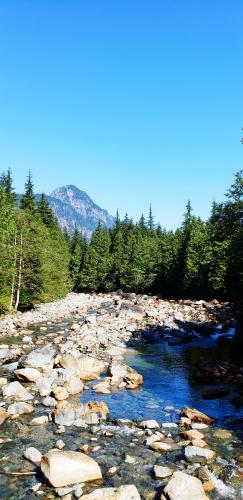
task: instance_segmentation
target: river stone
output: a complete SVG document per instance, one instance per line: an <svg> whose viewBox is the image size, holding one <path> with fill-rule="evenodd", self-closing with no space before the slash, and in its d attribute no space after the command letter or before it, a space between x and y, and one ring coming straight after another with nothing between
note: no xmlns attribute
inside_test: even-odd
<svg viewBox="0 0 243 500"><path fill-rule="evenodd" d="M17 402L19 403L14 403L9 406L7 411L9 415L17 415L28 414L34 411L34 407L31 405L25 402Z"/></svg>
<svg viewBox="0 0 243 500"><path fill-rule="evenodd" d="M185 431L181 433L185 438L191 441L197 439L201 439L201 440L205 438L204 434L195 429L190 429L192 430Z"/></svg>
<svg viewBox="0 0 243 500"><path fill-rule="evenodd" d="M144 420L139 423L139 427L150 429L155 429L160 427L157 421L155 420Z"/></svg>
<svg viewBox="0 0 243 500"><path fill-rule="evenodd" d="M83 391L84 384L83 383L80 379L79 377L72 376L64 385L65 388L71 396L72 395L78 394Z"/></svg>
<svg viewBox="0 0 243 500"><path fill-rule="evenodd" d="M21 385L18 381L17 381L9 383L2 388L3 396L11 398L17 401L27 401L33 399L33 395L27 391L25 387Z"/></svg>
<svg viewBox="0 0 243 500"><path fill-rule="evenodd" d="M93 492L87 495L81 496L82 500L141 500L141 498L137 489L134 485L124 485L117 488L102 488L94 490Z"/></svg>
<svg viewBox="0 0 243 500"><path fill-rule="evenodd" d="M163 442L154 442L149 445L149 449L150 448L155 451L161 452L165 452L171 450L171 445L168 444Z"/></svg>
<svg viewBox="0 0 243 500"><path fill-rule="evenodd" d="M196 422L203 423L209 425L213 423L214 421L215 420L205 414L196 409L192 409L188 407L184 407L180 415L182 417L188 417L192 422Z"/></svg>
<svg viewBox="0 0 243 500"><path fill-rule="evenodd" d="M32 351L25 356L20 360L22 366L26 367L41 368L45 367L50 368L52 368L54 363L54 359L56 354L56 350L51 343L48 343L42 347L36 349Z"/></svg>
<svg viewBox="0 0 243 500"><path fill-rule="evenodd" d="M39 370L38 370L34 368L24 368L22 369L18 369L14 371L14 373L17 379L29 382L36 382L42 375Z"/></svg>
<svg viewBox="0 0 243 500"><path fill-rule="evenodd" d="M71 355L64 355L59 359L59 363L61 367L72 370L76 374L84 381L89 381L97 379L104 368L104 363L92 357L84 356L77 358Z"/></svg>
<svg viewBox="0 0 243 500"><path fill-rule="evenodd" d="M24 457L31 462L38 465L40 464L42 457L42 456L41 452L37 449L33 447L28 447L24 452Z"/></svg>
<svg viewBox="0 0 243 500"><path fill-rule="evenodd" d="M5 409L0 407L0 425L2 425L8 417L8 414Z"/></svg>
<svg viewBox="0 0 243 500"><path fill-rule="evenodd" d="M31 425L42 425L47 423L48 421L48 416L44 415L41 416L33 418L30 422Z"/></svg>
<svg viewBox="0 0 243 500"><path fill-rule="evenodd" d="M185 455L187 460L191 462L196 462L205 464L206 463L212 462L216 457L216 453L214 451L207 448L202 448L194 446L187 446L185 449Z"/></svg>
<svg viewBox="0 0 243 500"><path fill-rule="evenodd" d="M45 407L49 407L52 408L56 407L57 402L54 397L49 396L44 397L41 401L41 402Z"/></svg>
<svg viewBox="0 0 243 500"><path fill-rule="evenodd" d="M52 394L56 400L60 401L64 400L68 398L69 394L65 387L58 386L52 390Z"/></svg>
<svg viewBox="0 0 243 500"><path fill-rule="evenodd" d="M69 426L74 425L78 421L82 420L84 428L85 426L85 408L84 404L80 404L80 405L76 407L62 408L56 408L52 413L53 418L55 423L59 425Z"/></svg>
<svg viewBox="0 0 243 500"><path fill-rule="evenodd" d="M170 500L208 500L208 498L205 494L201 481L197 478L179 471L175 471L172 478L164 489L164 492Z"/></svg>
<svg viewBox="0 0 243 500"><path fill-rule="evenodd" d="M22 356L23 352L24 351L20 348L12 348L7 347L3 348L0 348L0 365L2 365L6 363L11 363L16 361Z"/></svg>
<svg viewBox="0 0 243 500"><path fill-rule="evenodd" d="M84 482L94 481L102 479L102 474L99 466L96 461L81 452L67 451L50 451L42 457L41 464L41 470L44 476L53 487L57 488Z"/></svg>
<svg viewBox="0 0 243 500"><path fill-rule="evenodd" d="M156 465L154 467L154 471L155 479L164 479L172 475L173 474L173 470L168 467L164 466Z"/></svg>

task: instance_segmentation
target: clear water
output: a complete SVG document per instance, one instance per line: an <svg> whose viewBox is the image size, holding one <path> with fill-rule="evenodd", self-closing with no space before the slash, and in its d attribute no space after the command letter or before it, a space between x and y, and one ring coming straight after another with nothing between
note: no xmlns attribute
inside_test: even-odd
<svg viewBox="0 0 243 500"><path fill-rule="evenodd" d="M153 418L163 421L176 420L179 411L185 405L199 409L217 419L218 423L227 421L227 417L236 418L243 417L243 404L240 408L234 401L238 399L232 388L230 395L219 399L205 400L201 396L202 385L195 383L192 374L199 361L213 359L219 362L223 360L229 360L235 355L229 351L229 346L221 348L216 345L214 337L208 339L198 338L187 344L170 346L166 340L155 344L146 345L139 349L128 349L125 359L126 363L139 371L144 377L144 385L139 389L134 391L120 390L107 395L97 395L91 390L85 391L82 400L87 401L91 399L105 400L110 410L110 414L112 418L148 419ZM165 406L173 406L174 410L165 411Z"/></svg>

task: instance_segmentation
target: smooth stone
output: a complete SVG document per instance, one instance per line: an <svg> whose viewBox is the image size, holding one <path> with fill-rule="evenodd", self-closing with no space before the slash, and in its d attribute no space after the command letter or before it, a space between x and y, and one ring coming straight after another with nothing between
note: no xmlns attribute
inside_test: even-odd
<svg viewBox="0 0 243 500"><path fill-rule="evenodd" d="M61 401L67 399L69 396L69 394L65 387L57 386L56 388L52 390L52 394L57 401Z"/></svg>
<svg viewBox="0 0 243 500"><path fill-rule="evenodd" d="M9 406L7 411L9 415L17 415L28 414L34 411L34 407L31 405L27 403L23 402L17 402L19 403L14 403Z"/></svg>
<svg viewBox="0 0 243 500"><path fill-rule="evenodd" d="M54 363L54 359L56 354L56 350L51 343L48 343L42 347L36 349L32 351L25 356L20 360L22 366L27 367L37 368L41 368L45 367L52 368Z"/></svg>
<svg viewBox="0 0 243 500"><path fill-rule="evenodd" d="M73 373L75 373L79 376L81 380L88 381L94 380L98 378L101 372L104 368L104 363L92 357L86 356L80 356L78 359L71 355L65 355L60 358L59 362L61 367L73 370Z"/></svg>
<svg viewBox="0 0 243 500"><path fill-rule="evenodd" d="M36 417L31 420L30 423L32 425L42 425L48 423L48 416L44 415L42 416Z"/></svg>
<svg viewBox="0 0 243 500"><path fill-rule="evenodd" d="M33 447L28 447L24 452L24 457L31 462L38 465L40 464L42 457L42 453L37 449Z"/></svg>
<svg viewBox="0 0 243 500"><path fill-rule="evenodd" d="M7 385L8 381L7 378L3 377L0 377L0 387L4 387L2 386Z"/></svg>
<svg viewBox="0 0 243 500"><path fill-rule="evenodd" d="M31 382L36 382L42 375L39 370L38 370L34 368L24 368L22 369L18 369L14 371L14 375L15 375L17 379L24 381Z"/></svg>
<svg viewBox="0 0 243 500"><path fill-rule="evenodd" d="M9 383L2 388L3 396L11 398L17 401L27 401L33 399L33 395L27 391L25 387L21 385L18 381L17 381Z"/></svg>
<svg viewBox="0 0 243 500"><path fill-rule="evenodd" d="M186 446L185 451L185 456L188 461L193 462L203 463L208 463L212 461L216 458L216 454L214 451L207 448L201 448L194 446Z"/></svg>
<svg viewBox="0 0 243 500"><path fill-rule="evenodd" d="M201 481L197 478L179 471L178 471L173 474L172 478L164 489L164 492L170 500L208 500L208 498L205 494Z"/></svg>
<svg viewBox="0 0 243 500"><path fill-rule="evenodd" d="M165 452L171 450L171 445L167 444L168 443L159 442L155 442L151 444L150 443L149 448L150 448L155 451L161 452Z"/></svg>
<svg viewBox="0 0 243 500"><path fill-rule="evenodd" d="M155 479L164 479L172 475L173 474L173 470L168 467L164 466L156 465L154 467L154 471Z"/></svg>
<svg viewBox="0 0 243 500"><path fill-rule="evenodd" d="M210 426L206 425L208 424L202 423L193 422L191 425L192 430L193 429L200 430L202 430L206 429Z"/></svg>
<svg viewBox="0 0 243 500"><path fill-rule="evenodd" d="M134 485L124 485L117 488L102 488L94 490L93 492L87 495L81 496L82 500L141 500L140 494L137 489Z"/></svg>
<svg viewBox="0 0 243 500"><path fill-rule="evenodd" d="M185 438L191 441L197 439L204 439L205 436L202 433L195 429L190 430L186 431L185 431L181 433Z"/></svg>
<svg viewBox="0 0 243 500"><path fill-rule="evenodd" d="M139 427L145 428L148 429L156 429L160 427L157 421L155 420L144 420L139 423Z"/></svg>
<svg viewBox="0 0 243 500"><path fill-rule="evenodd" d="M78 483L98 480L102 478L102 474L99 466L96 461L81 452L67 451L51 451L42 457L41 464L41 471L49 483L56 488L70 485Z"/></svg>
<svg viewBox="0 0 243 500"><path fill-rule="evenodd" d="M41 402L45 407L49 407L52 408L56 407L57 402L56 402L55 398L54 398L50 396L45 396L41 401Z"/></svg>
<svg viewBox="0 0 243 500"><path fill-rule="evenodd" d="M196 422L203 423L209 425L213 423L214 421L214 419L196 409L187 407L184 407L180 415L181 417L185 417L189 418L192 422Z"/></svg>
<svg viewBox="0 0 243 500"><path fill-rule="evenodd" d="M215 437L219 439L227 440L232 439L232 435L231 432L225 429L218 429L213 433L213 437Z"/></svg>
<svg viewBox="0 0 243 500"><path fill-rule="evenodd" d="M177 424L173 422L165 422L167 423L162 423L162 428L176 428L174 429L178 428L178 424Z"/></svg>

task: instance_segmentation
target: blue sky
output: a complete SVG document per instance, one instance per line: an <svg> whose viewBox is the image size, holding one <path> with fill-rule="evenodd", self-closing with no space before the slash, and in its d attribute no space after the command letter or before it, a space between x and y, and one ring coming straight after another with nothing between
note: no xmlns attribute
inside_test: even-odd
<svg viewBox="0 0 243 500"><path fill-rule="evenodd" d="M189 197L196 214L207 217L213 199L220 200L233 178L233 172L242 168L243 148L240 141L243 124L243 29L243 0L121 0L0 0L0 171L11 165L17 190L22 192L25 178L29 168L33 174L36 190L49 193L56 187L67 184L74 184L86 191L98 204L114 213L118 207L122 216L126 211L135 219L152 204L155 217L163 226L174 227L180 224L186 202Z"/></svg>

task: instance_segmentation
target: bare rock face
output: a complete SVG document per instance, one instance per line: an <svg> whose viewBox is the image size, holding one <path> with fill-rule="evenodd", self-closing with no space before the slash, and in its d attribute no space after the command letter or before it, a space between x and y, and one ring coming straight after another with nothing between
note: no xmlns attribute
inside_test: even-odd
<svg viewBox="0 0 243 500"><path fill-rule="evenodd" d="M214 419L210 417L196 409L187 407L184 407L180 415L180 417L186 417L190 419L192 423L193 422L197 422L202 423L209 425L213 423L214 421Z"/></svg>
<svg viewBox="0 0 243 500"><path fill-rule="evenodd" d="M201 481L197 478L179 471L178 471L173 474L172 478L167 485L164 490L164 492L170 500L208 500L208 498L205 494Z"/></svg>
<svg viewBox="0 0 243 500"><path fill-rule="evenodd" d="M42 457L41 462L41 470L44 476L50 485L56 488L62 487L79 483L93 481L102 479L102 474L99 466L96 461L83 453L70 451L51 451Z"/></svg>
<svg viewBox="0 0 243 500"><path fill-rule="evenodd" d="M36 369L45 367L48 368L52 368L54 363L54 359L56 354L56 350L51 343L48 343L42 347L36 349L32 351L21 359L20 361L22 366L27 367L38 368Z"/></svg>
<svg viewBox="0 0 243 500"><path fill-rule="evenodd" d="M27 391L25 387L21 385L17 380L16 382L12 382L6 385L2 388L3 395L4 397L8 397L16 401L27 401L33 399L33 395Z"/></svg>
<svg viewBox="0 0 243 500"><path fill-rule="evenodd" d="M59 361L61 367L72 370L74 374L78 375L81 380L88 381L94 380L99 377L101 372L104 368L104 364L100 361L92 357L87 356L83 356L78 358L76 358L70 354L71 355L66 355L61 357Z"/></svg>
<svg viewBox="0 0 243 500"><path fill-rule="evenodd" d="M82 496L82 500L141 500L140 494L139 493L137 489L134 485L124 485L117 488L102 488L94 490L93 492L87 495Z"/></svg>

